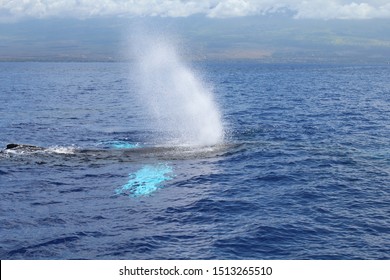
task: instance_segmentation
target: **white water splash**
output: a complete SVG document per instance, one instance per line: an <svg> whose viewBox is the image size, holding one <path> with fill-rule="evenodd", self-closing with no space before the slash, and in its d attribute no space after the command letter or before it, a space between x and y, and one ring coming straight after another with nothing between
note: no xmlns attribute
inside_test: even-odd
<svg viewBox="0 0 390 280"><path fill-rule="evenodd" d="M163 132L165 140L170 144L181 145L206 146L220 144L223 140L224 132L220 112L214 100L211 89L199 78L193 70L184 63L177 50L174 44L165 38L151 35L149 36L142 35L133 40L133 49L139 77L138 79L140 94L142 101L148 105L148 111L152 116L158 129Z"/></svg>
<svg viewBox="0 0 390 280"><path fill-rule="evenodd" d="M43 150L50 153L63 154L74 154L76 150L76 147L72 146L53 146Z"/></svg>

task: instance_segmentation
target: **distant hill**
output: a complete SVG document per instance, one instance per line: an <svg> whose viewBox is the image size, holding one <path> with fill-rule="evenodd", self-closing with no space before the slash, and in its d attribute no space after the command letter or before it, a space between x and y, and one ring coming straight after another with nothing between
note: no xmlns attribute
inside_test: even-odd
<svg viewBox="0 0 390 280"><path fill-rule="evenodd" d="M264 62L335 63L387 63L390 59L390 20L383 19L357 20L328 20L294 19L287 14L258 16L223 19L211 19L200 15L183 18L172 18L150 17L141 19L111 18L103 18L79 20L75 19L31 19L18 22L0 24L0 61L118 61L129 60L128 41L137 26L147 26L180 38L183 46L183 52L189 59L198 60L210 59L215 60L256 60Z"/></svg>

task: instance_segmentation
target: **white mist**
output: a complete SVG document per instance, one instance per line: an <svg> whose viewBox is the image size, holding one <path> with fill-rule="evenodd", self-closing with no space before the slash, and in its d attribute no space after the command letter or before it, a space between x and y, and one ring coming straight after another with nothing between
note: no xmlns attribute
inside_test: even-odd
<svg viewBox="0 0 390 280"><path fill-rule="evenodd" d="M194 71L184 63L173 43L166 39L158 36L144 36L137 38L133 43L134 56L136 60L140 95L142 101L148 105L148 110L157 125L159 130L163 132L165 140L163 140L175 145L185 145L206 146L220 144L223 140L224 132L220 112L214 100L211 89L198 77Z"/></svg>

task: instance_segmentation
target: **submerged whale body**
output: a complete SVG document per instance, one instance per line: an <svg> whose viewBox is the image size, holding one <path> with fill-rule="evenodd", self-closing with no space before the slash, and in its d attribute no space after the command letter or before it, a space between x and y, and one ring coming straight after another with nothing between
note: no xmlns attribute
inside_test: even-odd
<svg viewBox="0 0 390 280"><path fill-rule="evenodd" d="M4 148L0 150L0 158L7 158L14 157L20 161L22 155L28 156L33 155L33 159L43 158L47 161L51 158L58 161L58 156L67 156L68 160L70 155L74 160L87 161L98 159L112 160L117 161L142 161L146 159L164 160L190 159L197 158L214 157L223 154L232 148L238 148L238 146L229 144L222 145L201 147L195 146L145 146L136 144L120 145L109 145L109 147L89 149L91 148L79 148L72 146L65 147L61 146L42 147L28 144L10 143ZM24 157L27 160L32 157Z"/></svg>

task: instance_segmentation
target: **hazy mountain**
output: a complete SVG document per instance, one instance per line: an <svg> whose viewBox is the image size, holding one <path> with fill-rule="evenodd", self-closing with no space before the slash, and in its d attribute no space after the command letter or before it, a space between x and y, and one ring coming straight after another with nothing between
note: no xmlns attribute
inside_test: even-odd
<svg viewBox="0 0 390 280"><path fill-rule="evenodd" d="M164 33L179 40L184 52L192 59L252 59L268 62L345 62L368 63L386 63L390 61L390 19L360 19L350 20L332 19L328 20L318 19L295 19L291 14L287 13L227 18L211 18L200 15L179 18L165 17L126 18L122 17L102 17L85 19L67 18L24 19L16 22L4 22L0 24L0 60L4 61L8 60L91 61L113 61L129 59L128 42L134 33L148 32L151 28L154 32Z"/></svg>

